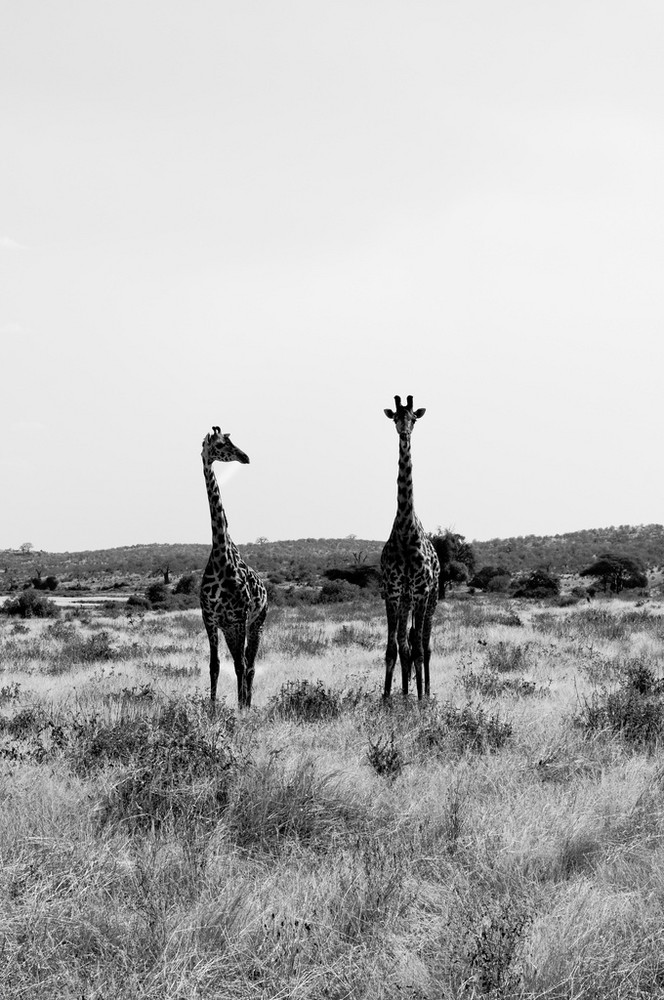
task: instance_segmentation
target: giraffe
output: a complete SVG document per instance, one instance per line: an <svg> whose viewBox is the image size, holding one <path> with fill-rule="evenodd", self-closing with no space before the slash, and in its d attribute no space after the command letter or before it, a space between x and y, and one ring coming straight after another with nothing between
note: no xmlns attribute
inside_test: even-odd
<svg viewBox="0 0 664 1000"><path fill-rule="evenodd" d="M226 515L222 505L218 484L211 466L215 461L249 463L249 457L232 443L229 434L223 434L218 426L213 426L212 433L206 436L202 445L203 468L210 510L212 529L212 550L202 578L200 600L203 619L210 646L210 698L214 708L219 671L219 629L223 633L233 660L237 681L238 703L241 708L249 708L251 704L254 664L267 611L267 595L265 587L257 575L243 560L229 535Z"/></svg>
<svg viewBox="0 0 664 1000"><path fill-rule="evenodd" d="M390 698L393 674L398 650L401 667L403 695L407 695L411 669L414 664L418 699L423 695L422 673L424 672L424 695L430 696L430 640L433 617L437 603L440 567L437 555L414 510L411 449L411 434L416 421L425 414L424 407L413 411L413 396L407 396L407 405L403 407L400 396L395 396L396 410L384 409L386 416L394 422L399 436L399 456L397 488L397 511L392 530L381 555L382 595L385 599L388 629L384 699ZM408 634L408 621L412 614L412 626Z"/></svg>

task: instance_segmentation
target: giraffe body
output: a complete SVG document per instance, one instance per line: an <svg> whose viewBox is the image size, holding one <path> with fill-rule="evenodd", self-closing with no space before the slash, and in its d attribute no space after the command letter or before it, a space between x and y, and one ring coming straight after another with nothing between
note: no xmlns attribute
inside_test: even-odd
<svg viewBox="0 0 664 1000"><path fill-rule="evenodd" d="M414 666L418 699L430 694L430 641L433 618L437 602L440 569L437 555L414 510L410 437L415 423L424 413L424 409L413 410L412 396L407 397L407 406L403 406L398 395L395 399L396 411L386 409L385 414L395 423L399 437L399 461L397 487L397 512L391 533L381 555L382 594L385 600L388 630L384 698L390 698L393 673L398 653L401 667L403 695L407 695L411 671Z"/></svg>
<svg viewBox="0 0 664 1000"><path fill-rule="evenodd" d="M243 464L249 464L249 458L232 443L228 434L222 434L218 427L214 427L212 433L207 435L203 443L202 458L212 524L212 550L202 578L200 600L203 620L210 646L210 700L215 703L219 670L219 631L223 634L233 659L237 682L238 702L241 708L250 707L251 703L255 660L267 611L267 595L265 587L256 573L242 558L228 531L228 525L217 482L212 467L214 461L237 461Z"/></svg>

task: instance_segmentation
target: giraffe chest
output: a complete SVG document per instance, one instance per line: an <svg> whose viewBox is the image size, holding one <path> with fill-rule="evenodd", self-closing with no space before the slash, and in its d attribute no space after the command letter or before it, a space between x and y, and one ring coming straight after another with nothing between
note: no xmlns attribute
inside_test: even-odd
<svg viewBox="0 0 664 1000"><path fill-rule="evenodd" d="M384 596L388 594L398 594L405 597L424 596L438 586L439 564L435 550L426 536L414 531L403 534L393 532L385 546L381 558L381 570Z"/></svg>
<svg viewBox="0 0 664 1000"><path fill-rule="evenodd" d="M267 604L267 594L264 586L257 574L241 560L233 563L220 563L211 556L203 576L200 595L203 612L213 616L221 625L243 620L251 622Z"/></svg>

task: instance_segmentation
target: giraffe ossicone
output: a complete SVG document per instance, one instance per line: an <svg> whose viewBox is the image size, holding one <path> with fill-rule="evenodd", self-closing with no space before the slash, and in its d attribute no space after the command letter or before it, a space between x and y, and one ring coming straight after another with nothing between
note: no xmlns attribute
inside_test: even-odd
<svg viewBox="0 0 664 1000"><path fill-rule="evenodd" d="M256 656L267 611L267 591L256 572L243 560L229 533L227 519L221 500L218 484L212 466L215 461L249 464L249 457L231 442L230 436L215 425L203 441L201 454L212 525L212 550L202 577L200 599L203 620L210 646L210 702L215 703L219 671L219 630L223 633L233 660L237 682L238 703L241 708L250 708Z"/></svg>
<svg viewBox="0 0 664 1000"><path fill-rule="evenodd" d="M438 598L440 568L437 553L414 511L411 445L411 434L416 422L426 412L424 408L413 410L413 397L409 395L404 407L399 396L395 396L395 410L384 409L386 416L394 422L399 436L399 455L397 489L397 511L391 533L381 554L382 595L385 601L388 633L385 659L386 665L384 699L390 698L393 673L398 653L401 667L403 695L407 696L411 671L414 667L418 699L430 694L430 642L433 618Z"/></svg>

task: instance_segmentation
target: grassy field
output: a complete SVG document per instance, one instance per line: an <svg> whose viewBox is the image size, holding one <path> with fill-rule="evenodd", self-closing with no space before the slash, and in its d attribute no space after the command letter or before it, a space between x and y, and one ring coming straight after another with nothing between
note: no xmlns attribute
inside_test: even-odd
<svg viewBox="0 0 664 1000"><path fill-rule="evenodd" d="M663 731L664 610L657 602L607 602L564 607L478 599L446 602L438 610L432 665L432 701L422 707L396 693L387 709L381 703L385 625L379 603L271 611L258 664L252 711L238 718L232 664L223 660L216 718L207 711L207 643L198 612L135 616L86 609L41 622L0 618L0 996L16 998L332 998L626 998L664 996L664 772L658 752Z"/></svg>

